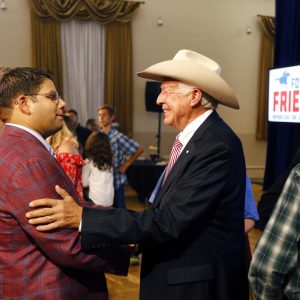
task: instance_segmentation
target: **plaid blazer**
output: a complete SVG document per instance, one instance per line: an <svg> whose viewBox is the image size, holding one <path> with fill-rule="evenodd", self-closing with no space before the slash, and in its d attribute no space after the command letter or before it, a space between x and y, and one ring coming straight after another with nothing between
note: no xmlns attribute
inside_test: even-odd
<svg viewBox="0 0 300 300"><path fill-rule="evenodd" d="M80 234L74 230L62 229L47 233L41 233L28 223L25 214L29 209L28 203L32 200L45 197L58 198L54 188L56 183L65 189L79 202L74 186L57 161L35 137L23 130L12 126L5 126L0 138L0 242L0 299L36 300L41 299L53 300L62 299L107 299L107 290L104 272L116 274L127 274L129 257L127 251L121 251L103 244L102 249L95 254L81 252Z"/></svg>

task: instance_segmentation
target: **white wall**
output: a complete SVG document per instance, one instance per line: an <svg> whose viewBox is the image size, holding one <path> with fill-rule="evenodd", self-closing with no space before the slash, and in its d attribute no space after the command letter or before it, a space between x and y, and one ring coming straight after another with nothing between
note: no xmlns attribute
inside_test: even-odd
<svg viewBox="0 0 300 300"><path fill-rule="evenodd" d="M275 0L269 0L163 0L146 0L145 4L141 5L133 21L134 57L134 72L140 71L154 63L172 58L179 49L190 49L204 54L216 60L222 67L222 73L224 78L234 89L238 97L241 109L237 111L220 105L217 112L229 123L239 136L243 143L248 166L264 166L266 142L256 142L255 135L257 111L258 77L260 50L261 29L257 14L275 15ZM149 144L143 137L155 144L155 133L157 129L157 113L146 112L144 106L144 90L145 80L136 77L134 81L134 132L136 137L142 140L143 144L147 148ZM176 131L162 125L162 154L167 155L168 149ZM157 26L157 17L161 17L164 22L163 26ZM253 32L247 36L245 29L248 24Z"/></svg>
<svg viewBox="0 0 300 300"><path fill-rule="evenodd" d="M214 59L222 66L224 78L234 89L238 97L241 107L239 111L220 106L218 110L220 114L232 127L237 133L243 142L247 166L264 166L265 160L266 143L255 140L255 133L257 113L258 78L261 30L257 14L268 15L275 15L275 0L144 0L147 2L141 5L136 14L133 21L134 103L134 138L140 142L147 152L148 145L157 143L155 136L158 124L157 113L145 112L144 93L145 80L137 77L135 73L154 63L172 58L179 49L185 48L200 52ZM29 0L6 0L8 10L0 11L0 65L13 66L31 66L31 32ZM176 131L169 127L162 126L162 155L167 156ZM159 16L163 18L164 26L158 26L156 20ZM248 25L252 28L252 34L247 35L244 28Z"/></svg>
<svg viewBox="0 0 300 300"><path fill-rule="evenodd" d="M13 67L18 66L31 66L32 62L31 57L31 32L30 11L29 0L6 0L7 10L0 10L0 66L4 65L5 66Z"/></svg>

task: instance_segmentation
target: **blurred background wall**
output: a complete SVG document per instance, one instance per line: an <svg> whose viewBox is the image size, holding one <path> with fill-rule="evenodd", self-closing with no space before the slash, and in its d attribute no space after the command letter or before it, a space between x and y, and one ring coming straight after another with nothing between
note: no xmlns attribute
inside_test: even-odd
<svg viewBox="0 0 300 300"><path fill-rule="evenodd" d="M139 8L133 20L133 54L134 102L133 137L145 148L145 156L149 153L148 149L150 145L156 145L156 137L158 126L158 113L147 112L145 108L145 80L137 77L135 73L159 61L171 59L179 49L190 49L208 56L217 61L223 67L222 75L235 91L240 103L240 110L233 110L220 105L218 109L219 114L230 124L242 141L244 148L248 172L251 177L262 177L264 171L266 152L266 141L256 141L255 135L257 114L258 90L258 78L262 29L258 15L275 15L275 5L274 0L184 0L147 0ZM7 9L0 11L0 65L12 66L31 66L31 43L30 0L6 0ZM176 132L173 128L162 125L161 134L161 156L167 157Z"/></svg>

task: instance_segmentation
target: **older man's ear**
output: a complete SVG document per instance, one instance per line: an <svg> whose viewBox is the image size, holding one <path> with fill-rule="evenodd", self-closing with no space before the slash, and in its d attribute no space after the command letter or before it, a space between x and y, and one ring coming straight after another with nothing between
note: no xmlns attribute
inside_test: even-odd
<svg viewBox="0 0 300 300"><path fill-rule="evenodd" d="M200 89L194 89L191 94L191 98L190 103L191 107L196 107L200 106L200 102L202 97L202 93Z"/></svg>

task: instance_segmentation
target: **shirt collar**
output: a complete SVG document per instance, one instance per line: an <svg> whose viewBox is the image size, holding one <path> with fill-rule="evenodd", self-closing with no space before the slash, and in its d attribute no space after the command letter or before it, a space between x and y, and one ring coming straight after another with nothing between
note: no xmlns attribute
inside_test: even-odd
<svg viewBox="0 0 300 300"><path fill-rule="evenodd" d="M108 132L107 133L107 134L110 138L116 131L116 129L112 126ZM104 132L103 129L102 132Z"/></svg>
<svg viewBox="0 0 300 300"><path fill-rule="evenodd" d="M184 130L180 132L177 136L179 140L182 144L183 146L181 151L182 151L189 141L193 135L196 131L204 122L213 111L214 110L210 109L206 111L206 112L199 116L184 128Z"/></svg>
<svg viewBox="0 0 300 300"><path fill-rule="evenodd" d="M40 134L33 130L21 125L12 123L6 123L5 125L16 127L22 129L32 135L40 141L48 151L49 152L53 155L54 155L54 152L52 148Z"/></svg>

